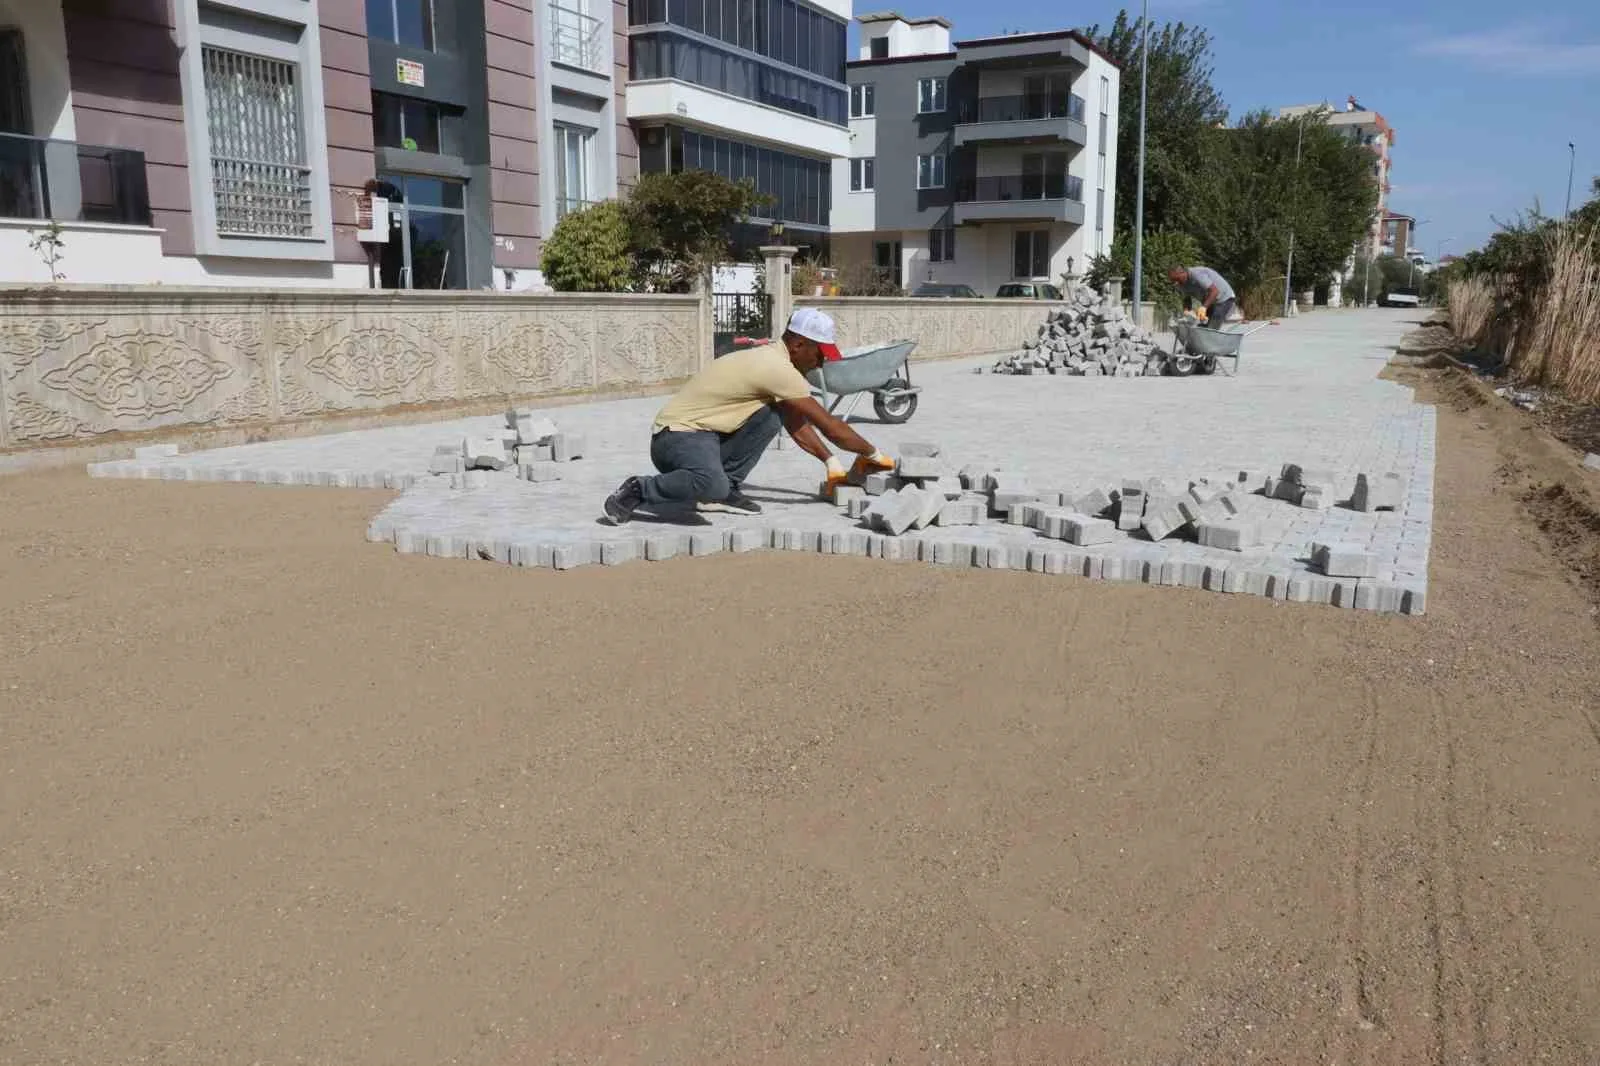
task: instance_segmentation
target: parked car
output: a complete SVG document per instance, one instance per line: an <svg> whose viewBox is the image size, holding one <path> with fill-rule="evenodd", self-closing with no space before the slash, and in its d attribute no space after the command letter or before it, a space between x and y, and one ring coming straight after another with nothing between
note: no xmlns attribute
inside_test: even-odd
<svg viewBox="0 0 1600 1066"><path fill-rule="evenodd" d="M1065 298L1060 289L1049 283L1011 283L1000 286L995 298L1010 299L1026 299L1059 301Z"/></svg>
<svg viewBox="0 0 1600 1066"><path fill-rule="evenodd" d="M1414 288L1395 288L1386 293L1380 300L1380 305L1384 307L1397 307L1416 308L1420 306L1420 295L1418 290Z"/></svg>
<svg viewBox="0 0 1600 1066"><path fill-rule="evenodd" d="M911 295L915 297L977 299L982 297L970 286L962 284L951 284L925 283L917 288Z"/></svg>

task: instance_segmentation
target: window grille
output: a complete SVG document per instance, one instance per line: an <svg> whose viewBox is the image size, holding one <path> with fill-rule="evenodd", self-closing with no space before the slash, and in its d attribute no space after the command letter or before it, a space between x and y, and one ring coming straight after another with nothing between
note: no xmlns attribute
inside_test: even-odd
<svg viewBox="0 0 1600 1066"><path fill-rule="evenodd" d="M279 237L313 236L311 169L307 164L300 92L293 63L207 46L202 51L217 232Z"/></svg>

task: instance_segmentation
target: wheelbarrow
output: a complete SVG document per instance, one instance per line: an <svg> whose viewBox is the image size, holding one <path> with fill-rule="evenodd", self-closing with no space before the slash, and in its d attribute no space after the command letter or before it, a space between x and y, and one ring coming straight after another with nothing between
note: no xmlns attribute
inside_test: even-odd
<svg viewBox="0 0 1600 1066"><path fill-rule="evenodd" d="M844 350L841 359L824 363L806 376L819 400L832 414L847 420L862 398L871 393L875 412L881 422L896 424L907 422L916 411L920 389L911 385L908 360L917 343L910 340L896 340Z"/></svg>
<svg viewBox="0 0 1600 1066"><path fill-rule="evenodd" d="M1250 327L1209 327L1190 317L1184 316L1172 320L1171 327L1174 337L1173 349L1165 359L1165 371L1176 376L1185 376L1198 372L1202 374L1215 373L1220 358L1232 358L1234 362L1233 375L1238 374L1241 346L1245 338L1272 323L1266 322Z"/></svg>

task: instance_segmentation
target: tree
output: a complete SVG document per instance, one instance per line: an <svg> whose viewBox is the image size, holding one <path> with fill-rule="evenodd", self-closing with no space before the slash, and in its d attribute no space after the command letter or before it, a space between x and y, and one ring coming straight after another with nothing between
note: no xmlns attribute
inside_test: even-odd
<svg viewBox="0 0 1600 1066"><path fill-rule="evenodd" d="M699 169L668 173L654 173L641 176L626 207L638 279L645 287L665 291L686 291L696 277L708 276L712 266L730 258L733 227L770 199L758 193L751 181L733 182L717 174Z"/></svg>
<svg viewBox="0 0 1600 1066"><path fill-rule="evenodd" d="M1229 118L1225 103L1211 83L1210 35L1204 29L1179 22L1149 27L1145 197L1145 229L1178 228L1178 214L1185 192L1186 179L1202 162L1206 132ZM1133 233L1137 206L1137 172L1140 100L1139 77L1144 20L1132 18L1124 8L1106 33L1096 24L1085 33L1123 69L1119 90L1115 232Z"/></svg>
<svg viewBox="0 0 1600 1066"><path fill-rule="evenodd" d="M633 284L634 262L630 246L630 220L624 206L616 201L604 201L563 217L544 246L541 267L547 283L557 291L626 292Z"/></svg>
<svg viewBox="0 0 1600 1066"><path fill-rule="evenodd" d="M1198 265L1202 260L1196 241L1187 234L1158 228L1145 234L1144 247L1142 297L1155 303L1158 320L1181 310L1183 297L1165 276L1172 265ZM1091 263L1087 279L1098 290L1111 275L1131 278L1133 267L1133 235L1130 229L1117 237L1108 256L1098 256Z"/></svg>
<svg viewBox="0 0 1600 1066"><path fill-rule="evenodd" d="M1292 232L1294 244L1292 292L1313 289L1343 269L1351 250L1367 231L1375 214L1377 198L1369 151L1328 126L1325 113L1314 113L1285 122L1259 112L1247 116L1237 127L1205 130L1201 162L1181 183L1175 223L1198 242L1204 264L1222 271L1253 315L1281 303Z"/></svg>

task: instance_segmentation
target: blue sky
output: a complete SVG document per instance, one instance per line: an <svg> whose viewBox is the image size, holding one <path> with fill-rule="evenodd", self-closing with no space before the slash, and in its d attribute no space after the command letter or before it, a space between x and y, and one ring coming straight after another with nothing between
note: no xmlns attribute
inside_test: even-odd
<svg viewBox="0 0 1600 1066"><path fill-rule="evenodd" d="M1544 0L1516 5L1485 0L1337 0L1327 4L1296 0L1149 0L1152 21L1181 20L1204 26L1212 33L1216 84L1235 116L1251 109L1326 100L1339 105L1350 95L1384 115L1397 131L1390 207L1424 220L1415 242L1432 258L1441 239L1446 255L1479 246L1494 230L1494 218L1509 219L1538 200L1547 212L1560 213L1566 197L1569 141L1576 144L1575 204L1600 172L1600 0ZM955 38L1111 23L1122 4L1053 4L1014 0L857 0L857 11L891 8L908 15L945 15L953 24ZM1124 87L1137 91L1137 69L1124 73Z"/></svg>

